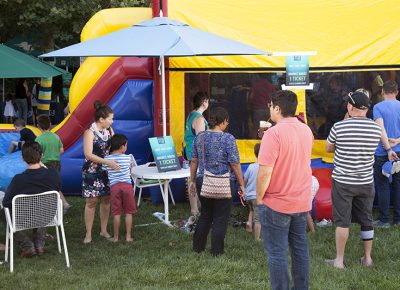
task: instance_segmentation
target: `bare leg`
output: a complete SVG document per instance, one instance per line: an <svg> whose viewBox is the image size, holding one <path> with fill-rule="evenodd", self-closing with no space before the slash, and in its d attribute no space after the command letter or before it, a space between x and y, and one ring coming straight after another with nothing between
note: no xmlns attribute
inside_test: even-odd
<svg viewBox="0 0 400 290"><path fill-rule="evenodd" d="M114 234L113 241L116 242L119 240L119 236L120 222L121 215L115 215L114 218Z"/></svg>
<svg viewBox="0 0 400 290"><path fill-rule="evenodd" d="M372 246L373 242L372 240L367 240L369 241L363 241L364 251L364 255L362 258L362 264L365 266L371 266L373 265L373 261L371 257Z"/></svg>
<svg viewBox="0 0 400 290"><path fill-rule="evenodd" d="M13 153L18 145L14 145L18 143L15 141L11 141L8 151L9 154Z"/></svg>
<svg viewBox="0 0 400 290"><path fill-rule="evenodd" d="M98 197L91 197L86 199L85 212L85 218L86 234L85 238L83 242L86 243L90 243L92 240L92 230L96 207L98 201Z"/></svg>
<svg viewBox="0 0 400 290"><path fill-rule="evenodd" d="M308 213L307 216L307 230L312 233L316 232L315 231L313 220L310 213Z"/></svg>
<svg viewBox="0 0 400 290"><path fill-rule="evenodd" d="M246 223L246 230L249 234L250 233L253 231L253 220L254 212L255 211L251 210L250 209L248 217L248 221Z"/></svg>
<svg viewBox="0 0 400 290"><path fill-rule="evenodd" d="M345 248L349 234L349 229L347 228L337 227L335 236L336 240L336 252L337 250L335 261L334 259L333 265L334 267L342 269L344 268L344 258Z"/></svg>
<svg viewBox="0 0 400 290"><path fill-rule="evenodd" d="M60 190L59 195L60 193L60 197L62 201L63 207L65 209L67 209L71 206L70 205L66 199L65 198L62 192Z"/></svg>
<svg viewBox="0 0 400 290"><path fill-rule="evenodd" d="M133 241L132 234L132 214L126 214L125 217L126 234L126 241L129 242Z"/></svg>
<svg viewBox="0 0 400 290"><path fill-rule="evenodd" d="M259 222L255 222L254 225L254 230L253 228L254 234L254 238L256 241L260 241L261 230L261 226Z"/></svg>
<svg viewBox="0 0 400 290"><path fill-rule="evenodd" d="M100 215L101 230L100 235L107 238L108 237L110 237L110 235L107 230L108 221L110 213L110 197L108 196L106 196L101 198Z"/></svg>
<svg viewBox="0 0 400 290"><path fill-rule="evenodd" d="M199 208L200 202L197 194L194 195L189 193L189 199L191 210L191 214L194 215L198 215L199 213Z"/></svg>

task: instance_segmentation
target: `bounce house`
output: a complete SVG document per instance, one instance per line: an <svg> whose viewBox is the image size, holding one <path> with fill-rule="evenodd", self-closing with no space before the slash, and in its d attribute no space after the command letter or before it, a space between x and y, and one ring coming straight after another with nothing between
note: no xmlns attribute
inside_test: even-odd
<svg viewBox="0 0 400 290"><path fill-rule="evenodd" d="M398 36L400 28L397 19L400 9L396 0L380 1L373 0L337 1L296 1L292 0L272 1L257 0L237 2L226 0L198 0L194 1L164 0L162 6L164 15L198 28L272 52L272 56L244 56L192 57L170 58L167 62L167 130L174 140L177 151L181 153L185 119L190 111L190 94L194 89L207 89L210 95L221 94L221 90L211 88L214 75L227 74L285 73L285 59L280 52L317 51L316 55L310 57L310 73L380 70L395 70L400 68L400 40ZM74 77L70 91L70 113L63 122L52 130L60 136L66 150L62 157L63 192L81 194L81 167L84 159L82 145L83 132L92 121L94 100L100 99L114 110L114 130L129 137L128 152L133 153L139 164L147 162L151 154L148 138L162 135L160 79L158 72L158 60L150 58L122 57L99 57L86 59ZM119 8L100 11L89 20L82 32L80 40L84 41L118 30L159 15L159 0L154 0L151 8ZM325 140L315 140L312 163L313 173L319 180L320 188L315 198L315 215L316 219L331 218L330 184L333 155L325 153ZM253 147L259 140L238 138L237 142L243 167L254 161ZM304 90L298 90L299 112L306 113L306 95ZM190 86L191 79L197 79L197 88ZM2 125L2 129L12 130L12 126Z"/></svg>

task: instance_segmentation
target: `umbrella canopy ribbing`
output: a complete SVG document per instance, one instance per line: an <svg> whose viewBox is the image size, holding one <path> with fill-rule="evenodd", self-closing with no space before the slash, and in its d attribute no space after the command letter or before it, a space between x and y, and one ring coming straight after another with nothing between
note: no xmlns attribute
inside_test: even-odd
<svg viewBox="0 0 400 290"><path fill-rule="evenodd" d="M164 17L156 17L150 20L145 21L127 28L114 32L80 43L42 55L40 57L85 56L113 56L172 57L198 56L215 55L264 55L269 53L248 45L216 35L212 33L195 28L181 22Z"/></svg>
<svg viewBox="0 0 400 290"><path fill-rule="evenodd" d="M150 20L144 21L130 27L114 32L80 43L39 56L42 57L83 56L91 57L122 56L153 57L160 57L160 67L162 94L163 135L166 136L166 111L165 88L165 68L164 57L206 56L217 55L267 55L268 53L257 48L232 40L219 36L215 34L192 27L184 23L165 17L156 17Z"/></svg>

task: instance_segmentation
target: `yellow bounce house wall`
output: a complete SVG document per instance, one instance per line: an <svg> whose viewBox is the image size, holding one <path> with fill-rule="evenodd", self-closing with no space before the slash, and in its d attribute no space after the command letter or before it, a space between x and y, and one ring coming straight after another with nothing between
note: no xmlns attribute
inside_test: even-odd
<svg viewBox="0 0 400 290"><path fill-rule="evenodd" d="M400 27L398 17L400 10L399 0L355 0L351 1L335 0L322 0L318 1L296 0L267 1L263 0L236 1L226 0L194 0L190 1L168 0L169 17L181 21L190 25L228 38L246 43L269 52L317 51L317 55L310 57L310 70L315 71L349 71L391 69L399 69L400 59ZM170 59L170 79L171 131L179 152L183 139L184 121L184 71L198 71L214 73L225 69L232 73L236 68L242 72L261 71L285 70L285 57L251 56L217 56L215 57L190 57ZM242 162L254 162L253 145L259 140L237 140ZM325 140L316 140L314 144L313 158L322 157L327 161L332 161L333 155L325 153ZM304 102L303 96L299 96L299 103Z"/></svg>
<svg viewBox="0 0 400 290"><path fill-rule="evenodd" d="M169 17L186 23L192 26L235 40L248 44L269 52L317 51L318 55L310 58L310 68L320 68L324 71L330 68L348 70L355 70L359 67L372 66L388 66L400 64L400 27L399 23L400 7L398 0L320 0L316 1L306 0L251 0L243 1L221 0L193 0L189 1L175 0L168 0L168 9ZM183 69L202 68L285 68L285 57L251 56L241 57L205 57L175 58L170 61L170 67Z"/></svg>

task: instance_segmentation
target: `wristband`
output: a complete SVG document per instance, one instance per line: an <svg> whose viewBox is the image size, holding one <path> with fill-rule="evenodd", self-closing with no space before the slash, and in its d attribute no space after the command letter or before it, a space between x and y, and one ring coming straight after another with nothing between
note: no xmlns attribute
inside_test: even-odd
<svg viewBox="0 0 400 290"><path fill-rule="evenodd" d="M392 151L392 150L391 146L390 148L384 150L386 150L386 152L388 152Z"/></svg>

